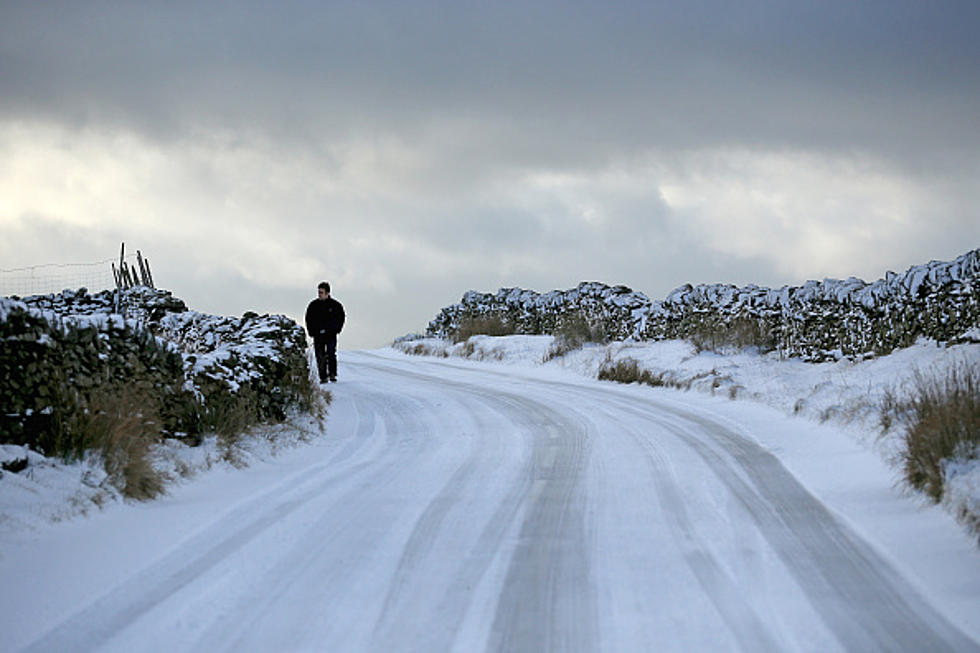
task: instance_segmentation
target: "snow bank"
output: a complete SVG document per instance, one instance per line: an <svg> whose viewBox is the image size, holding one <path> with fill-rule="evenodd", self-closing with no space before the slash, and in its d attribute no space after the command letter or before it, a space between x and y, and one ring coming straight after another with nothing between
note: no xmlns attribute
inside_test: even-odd
<svg viewBox="0 0 980 653"><path fill-rule="evenodd" d="M785 358L776 353L760 354L751 350L721 354L709 351L699 351L689 342L682 340L612 342L606 345L590 345L545 362L554 340L552 336L513 335L500 337L474 336L468 342L456 343L439 338L423 338L395 343L392 347L401 353L503 363L507 365L557 367L595 379L603 367L624 360L636 360L641 367L666 378L669 386L758 401L792 414L845 424L858 423L863 432L878 428L878 407L885 394L901 388L917 369L925 371L941 368L953 360L964 358L980 360L980 345L969 343L948 346L923 339L914 345L885 356L858 361L847 359L814 363Z"/></svg>
<svg viewBox="0 0 980 653"><path fill-rule="evenodd" d="M26 468L16 473L0 470L0 531L9 536L43 530L53 524L122 506L123 493L111 481L100 456L89 454L77 460L70 461L44 456L25 446L0 444L0 464L26 460ZM174 440L166 440L158 444L153 450L153 465L169 486L180 485L212 470L230 470L259 461L272 461L281 451L305 444L322 429L313 416L296 414L288 423L267 425L258 428L236 440L232 452L215 436L206 436L198 446L188 447Z"/></svg>

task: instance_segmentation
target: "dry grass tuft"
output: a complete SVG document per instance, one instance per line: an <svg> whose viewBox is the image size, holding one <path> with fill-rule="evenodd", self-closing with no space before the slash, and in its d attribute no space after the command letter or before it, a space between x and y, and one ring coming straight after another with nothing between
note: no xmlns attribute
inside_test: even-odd
<svg viewBox="0 0 980 653"><path fill-rule="evenodd" d="M555 340L544 357L544 363L563 356L570 352L581 348L587 343L593 343L604 344L609 341L603 327L591 321L581 311L575 311L564 316L554 333Z"/></svg>
<svg viewBox="0 0 980 653"><path fill-rule="evenodd" d="M428 356L444 358L449 358L449 354L448 347L445 341L432 342L404 341L392 343L393 348L407 355L420 356Z"/></svg>
<svg viewBox="0 0 980 653"><path fill-rule="evenodd" d="M244 466L237 450L241 438L262 422L261 409L257 393L244 385L237 392L213 393L207 399L200 416L200 424L202 432L215 434L223 459L236 467Z"/></svg>
<svg viewBox="0 0 980 653"><path fill-rule="evenodd" d="M458 327L452 335L453 342L457 343L465 341L475 335L501 336L514 334L516 330L512 324L499 315L487 315L476 317L465 317L461 319Z"/></svg>
<svg viewBox="0 0 980 653"><path fill-rule="evenodd" d="M476 346L474 342L468 339L463 345L454 355L465 358L469 358L473 356L476 350Z"/></svg>
<svg viewBox="0 0 980 653"><path fill-rule="evenodd" d="M959 361L942 372L927 374L918 369L913 376L911 395L906 399L899 399L892 393L883 400L881 421L883 428L898 423L905 427L902 457L905 479L912 487L921 490L937 503L943 498L946 465L957 459L976 459L980 454L980 361Z"/></svg>
<svg viewBox="0 0 980 653"><path fill-rule="evenodd" d="M164 492L165 477L153 468L151 457L152 446L161 439L161 425L158 405L151 394L129 386L119 386L94 392L87 409L75 415L70 425L80 452L86 449L96 450L102 454L106 471L110 481L125 497L138 500L150 500Z"/></svg>
<svg viewBox="0 0 980 653"><path fill-rule="evenodd" d="M689 332L686 339L693 344L697 352L707 351L724 353L754 348L763 353L775 350L777 346L777 337L761 319L745 316L739 316L726 323L713 320L706 320Z"/></svg>
<svg viewBox="0 0 980 653"><path fill-rule="evenodd" d="M655 387L673 386L668 381L664 373L655 374L649 370L641 367L637 360L630 358L625 358L617 361L604 364L598 374L598 380L608 380L626 384L633 383L639 383Z"/></svg>

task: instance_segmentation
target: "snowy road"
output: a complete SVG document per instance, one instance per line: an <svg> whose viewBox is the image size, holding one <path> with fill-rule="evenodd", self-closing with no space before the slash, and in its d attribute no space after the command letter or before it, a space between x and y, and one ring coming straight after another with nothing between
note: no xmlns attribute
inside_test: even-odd
<svg viewBox="0 0 980 653"><path fill-rule="evenodd" d="M464 366L372 353L345 352L326 437L271 466L204 480L162 501L72 524L0 556L5 588L0 596L0 647L41 651L100 650L547 651L980 650L978 646L925 598L916 583L809 492L775 457L735 425L646 389L542 378L501 367Z"/></svg>

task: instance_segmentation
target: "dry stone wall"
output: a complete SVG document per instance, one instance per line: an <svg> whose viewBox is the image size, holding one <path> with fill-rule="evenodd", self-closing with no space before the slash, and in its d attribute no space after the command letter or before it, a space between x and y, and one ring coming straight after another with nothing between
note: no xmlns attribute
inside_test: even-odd
<svg viewBox="0 0 980 653"><path fill-rule="evenodd" d="M127 316L114 312L117 299L112 291L89 295L85 289L25 298L0 298L0 443L25 444L42 451L61 450L69 415L85 410L99 389L135 388L161 405L162 433L177 437L196 436L209 412L248 393L256 409L256 417L265 420L281 420L289 408L304 402L303 384L309 382L304 329L289 318L248 313L239 318L208 315L188 310L185 304L167 291L138 287L127 291L121 299Z"/></svg>
<svg viewBox="0 0 980 653"><path fill-rule="evenodd" d="M451 337L467 319L497 317L511 325L518 334L552 334L565 315L575 311L603 328L611 339L628 340L686 339L752 324L772 348L788 356L816 362L841 357L859 358L889 352L912 344L920 336L947 343L976 337L980 318L980 250L974 250L949 262L934 261L899 274L891 272L872 284L858 279L810 281L802 285L774 289L756 286L711 285L681 286L659 302L627 287L588 282L570 290L539 293L518 288L501 289L496 293L467 292L460 303L444 308L428 326L427 336Z"/></svg>
<svg viewBox="0 0 980 653"><path fill-rule="evenodd" d="M61 441L68 437L66 424L69 413L86 409L96 390L101 387L139 385L140 389L171 400L181 392L183 362L176 349L156 337L144 326L132 319L127 320L118 314L102 313L71 314L58 312L50 307L32 307L28 302L0 298L0 403L0 443L27 444L42 450L60 449ZM67 293L59 303L84 299L84 294Z"/></svg>

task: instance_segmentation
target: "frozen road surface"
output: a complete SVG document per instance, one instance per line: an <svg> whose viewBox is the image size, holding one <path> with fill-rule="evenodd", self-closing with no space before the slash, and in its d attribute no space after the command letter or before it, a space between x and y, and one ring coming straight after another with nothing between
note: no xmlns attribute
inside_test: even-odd
<svg viewBox="0 0 980 653"><path fill-rule="evenodd" d="M742 425L682 401L682 395L592 381L555 378L502 366L463 365L374 352L345 352L326 436L271 463L240 471L211 473L163 499L60 525L0 554L0 649L42 651L837 651L980 651L959 616L927 597L921 582L815 495ZM797 422L787 419L775 427L792 429Z"/></svg>

